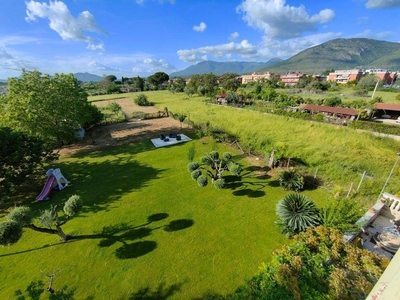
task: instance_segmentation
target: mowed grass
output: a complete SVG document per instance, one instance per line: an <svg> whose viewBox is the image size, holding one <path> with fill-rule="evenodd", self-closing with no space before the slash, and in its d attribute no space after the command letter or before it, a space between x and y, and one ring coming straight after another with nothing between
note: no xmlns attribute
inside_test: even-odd
<svg viewBox="0 0 400 300"><path fill-rule="evenodd" d="M46 274L59 271L54 280L53 289L58 290L66 285L77 299L154 299L192 299L201 297L208 291L223 293L232 292L248 278L257 273L260 263L269 261L274 250L289 241L280 231L274 223L276 219L275 210L276 204L287 192L280 188L276 178L265 172L262 166L251 166L242 155L223 145L204 140L194 140L197 158L213 149L233 152L235 159L243 165L241 180L229 175L227 189L217 190L212 186L201 188L191 179L186 167L188 162L186 156L189 143L166 148L155 149L148 139L133 144L63 158L53 167L60 167L64 175L71 183L63 191L51 192L51 200L39 203L32 203L32 208L37 212L67 199L74 194L80 195L84 203L84 210L63 227L66 233L74 236L68 243L58 243L58 236L25 230L22 239L15 245L0 248L0 299L13 299L13 294L18 289L24 291L30 282L39 280L46 281L41 272ZM304 192L320 206L331 200L330 194L320 188Z"/></svg>

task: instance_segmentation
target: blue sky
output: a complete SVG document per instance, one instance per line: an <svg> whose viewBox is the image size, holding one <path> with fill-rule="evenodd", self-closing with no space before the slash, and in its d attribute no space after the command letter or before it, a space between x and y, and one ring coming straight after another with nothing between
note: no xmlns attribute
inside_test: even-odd
<svg viewBox="0 0 400 300"><path fill-rule="evenodd" d="M400 0L236 0L84 0L40 1L0 0L0 75L0 79L20 75L23 68L49 74L87 72L100 75L113 74L119 77L147 76L162 71L169 74L204 60L225 61L266 61L275 57L285 59L307 48L337 38L363 37L396 42L400 42L400 31L397 25L400 14Z"/></svg>

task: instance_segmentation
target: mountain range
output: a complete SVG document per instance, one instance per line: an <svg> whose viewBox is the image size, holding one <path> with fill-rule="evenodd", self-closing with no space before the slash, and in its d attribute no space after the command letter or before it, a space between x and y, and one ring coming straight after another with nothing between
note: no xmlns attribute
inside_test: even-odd
<svg viewBox="0 0 400 300"><path fill-rule="evenodd" d="M103 77L93 74L85 72L84 73L80 72L78 73L74 73L75 79L76 77L78 81L87 82L97 82L101 80L102 80Z"/></svg>
<svg viewBox="0 0 400 300"><path fill-rule="evenodd" d="M218 75L229 72L241 74L248 74L254 72L271 72L281 74L290 71L297 71L308 74L319 74L328 69L336 69L334 70L359 68L362 69L388 69L394 71L400 71L400 43L391 42L362 38L353 38L351 39L335 39L302 51L286 60L273 59L265 63L266 65L259 67L264 63L238 62L221 62L205 61L189 67L181 71L170 74L171 77L180 76L188 76L196 74L205 74L211 72Z"/></svg>
<svg viewBox="0 0 400 300"><path fill-rule="evenodd" d="M240 62L236 61L232 62L226 62L204 61L200 62L185 69L177 72L172 73L168 76L172 77L176 77L180 76L183 77L190 76L196 74L203 74L212 73L216 75L222 75L226 73L230 73L245 74L254 72L261 69L266 68L282 61L283 60L278 58L274 58L266 62Z"/></svg>

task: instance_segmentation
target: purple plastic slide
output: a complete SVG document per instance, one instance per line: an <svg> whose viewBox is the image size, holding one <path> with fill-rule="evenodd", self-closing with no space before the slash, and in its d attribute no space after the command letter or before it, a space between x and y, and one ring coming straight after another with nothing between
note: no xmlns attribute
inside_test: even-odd
<svg viewBox="0 0 400 300"><path fill-rule="evenodd" d="M54 184L56 180L55 176L52 175L48 177L46 182L41 193L37 196L36 200L41 201L45 199L47 199L46 198L52 189Z"/></svg>

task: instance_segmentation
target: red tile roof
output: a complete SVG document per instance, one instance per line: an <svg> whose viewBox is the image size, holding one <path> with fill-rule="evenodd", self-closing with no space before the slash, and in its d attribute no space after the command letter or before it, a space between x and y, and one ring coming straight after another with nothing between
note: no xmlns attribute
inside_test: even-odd
<svg viewBox="0 0 400 300"><path fill-rule="evenodd" d="M400 111L400 104L396 104L380 103L376 103L375 106L376 109L385 110Z"/></svg>
<svg viewBox="0 0 400 300"><path fill-rule="evenodd" d="M217 94L216 97L219 98L226 98L227 96L227 94Z"/></svg>
<svg viewBox="0 0 400 300"><path fill-rule="evenodd" d="M307 110L312 110L317 111L330 113L337 114L341 114L345 115L356 116L357 114L356 110L348 108L335 107L325 106L316 105L310 104L305 104L307 105L302 105L301 108Z"/></svg>

